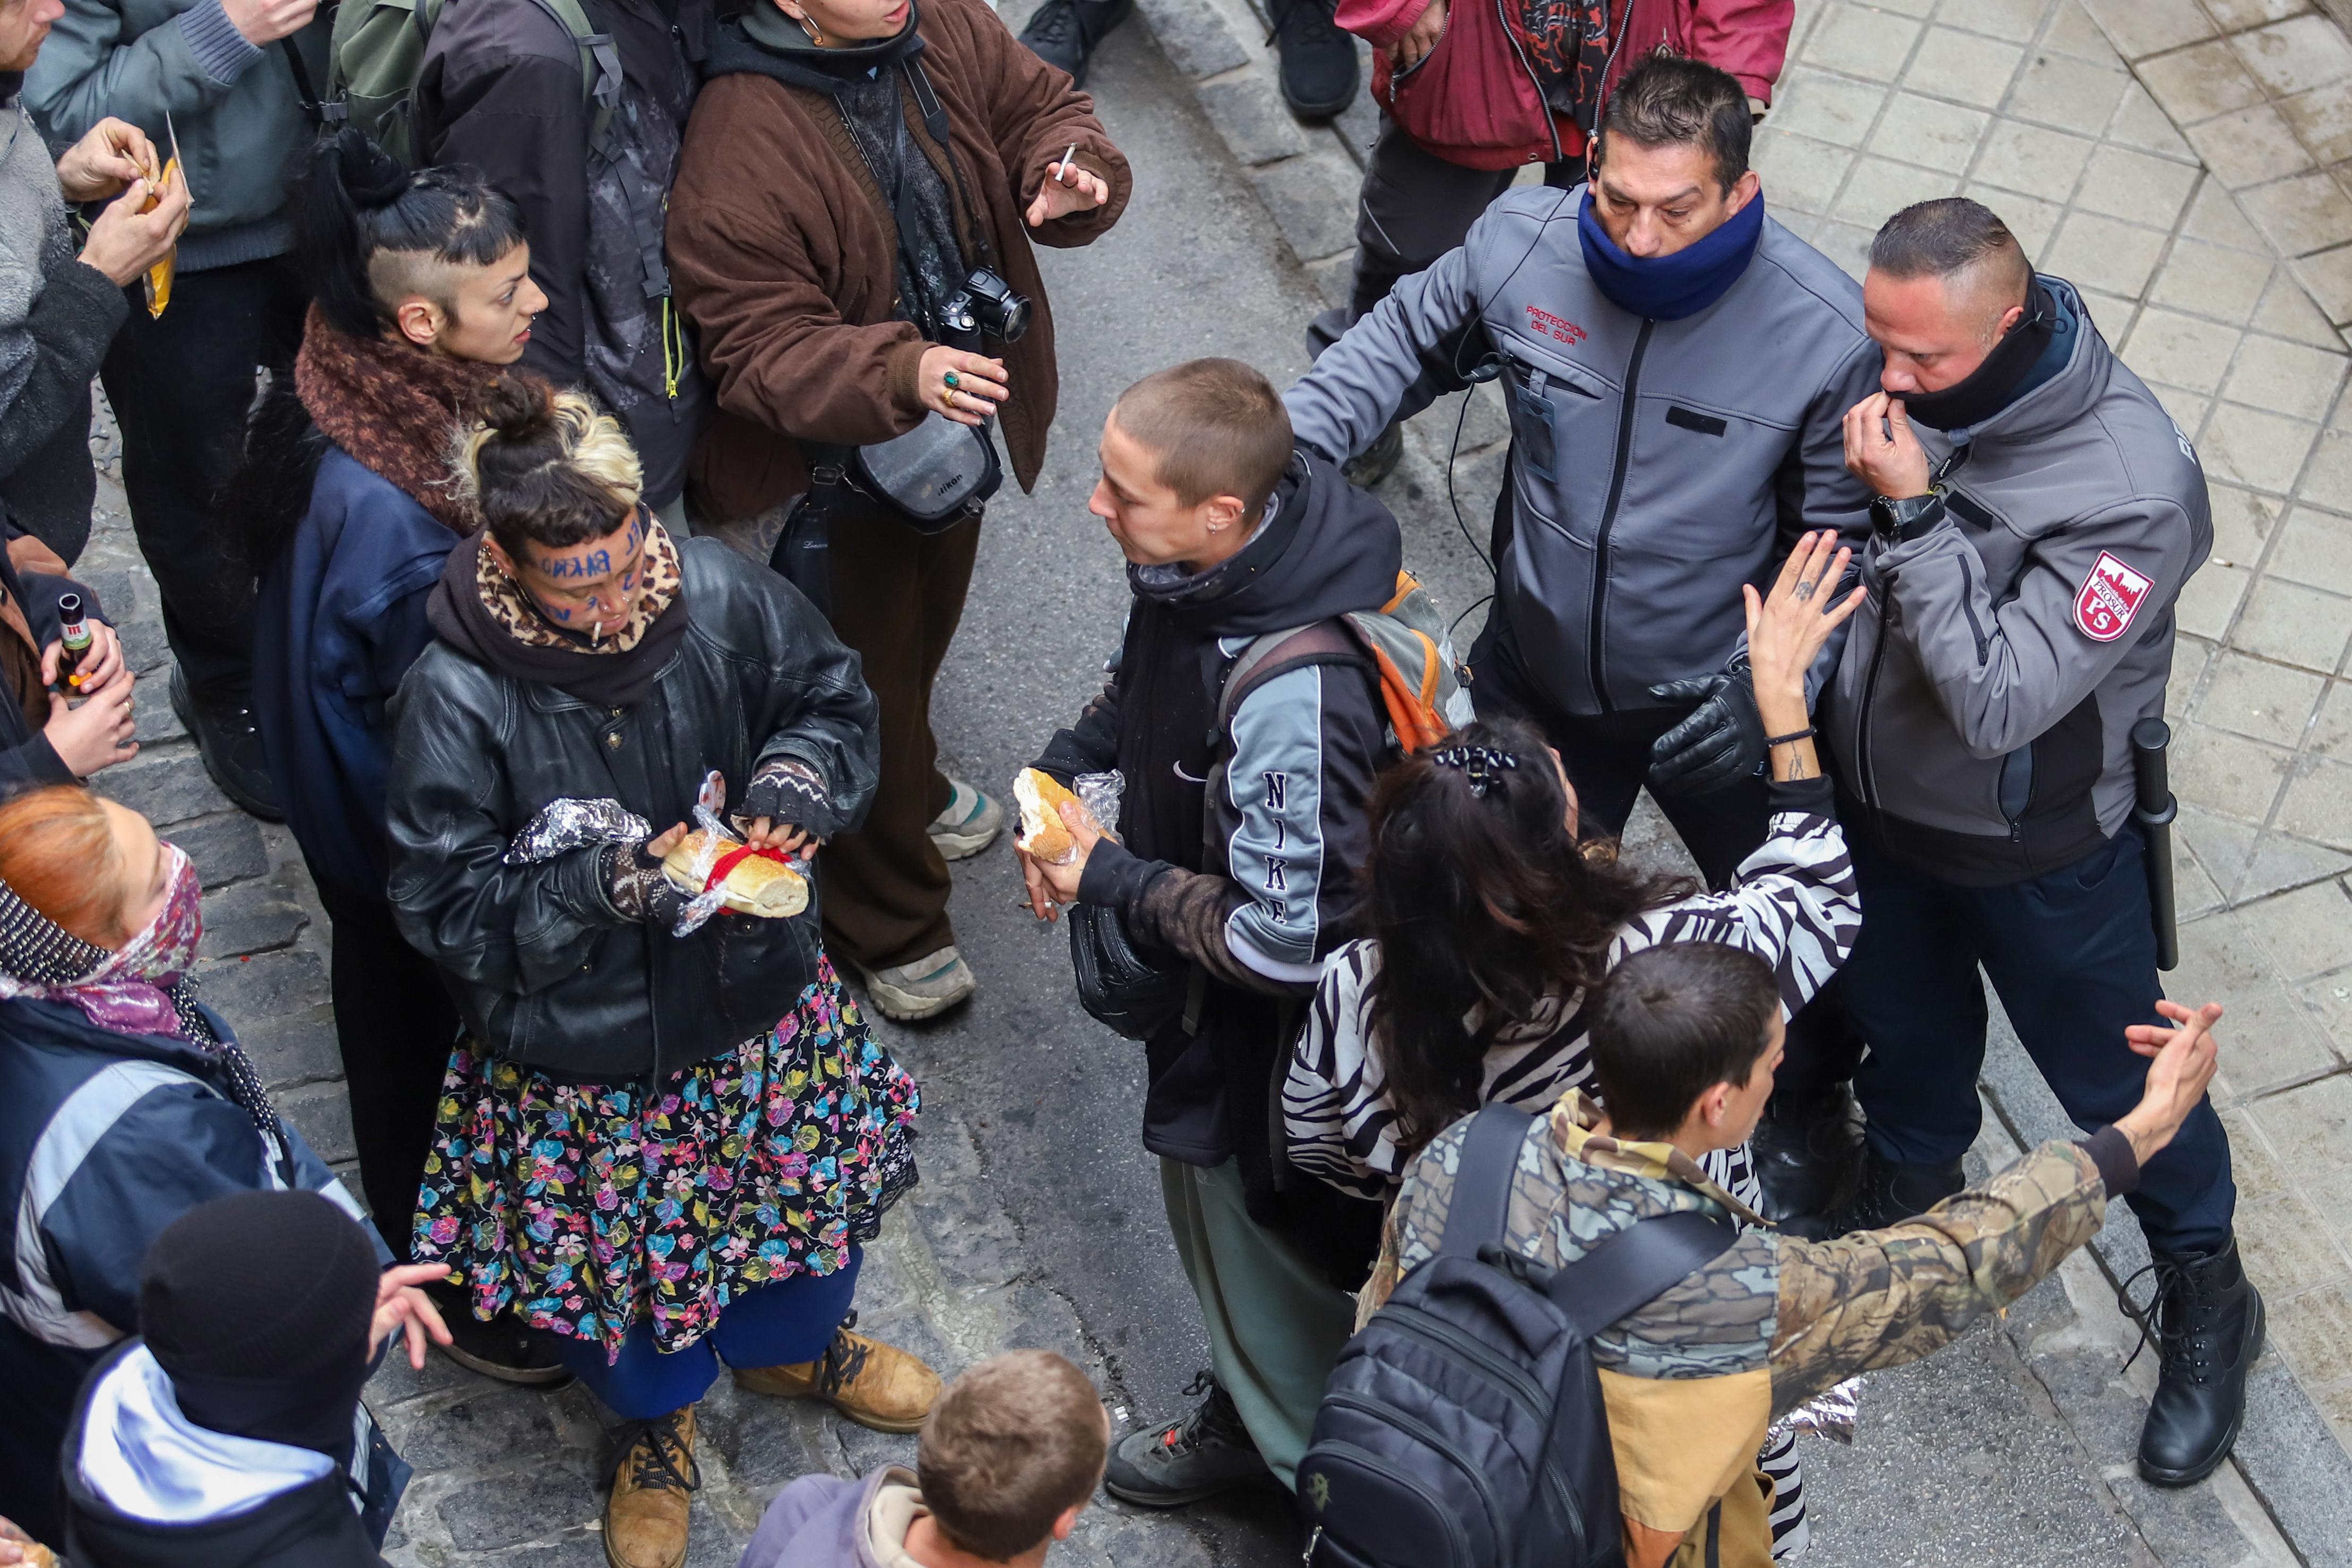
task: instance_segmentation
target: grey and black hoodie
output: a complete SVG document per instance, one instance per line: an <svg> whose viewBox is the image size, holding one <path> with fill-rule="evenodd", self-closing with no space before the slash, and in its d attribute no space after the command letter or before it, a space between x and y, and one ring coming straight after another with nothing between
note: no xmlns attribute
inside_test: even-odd
<svg viewBox="0 0 2352 1568"><path fill-rule="evenodd" d="M1322 959L1348 938L1358 871L1370 851L1366 807L1376 772L1390 757L1386 716L1369 663L1266 664L1267 678L1250 683L1222 734L1214 718L1226 672L1255 637L1385 605L1393 595L1402 555L1395 517L1323 459L1300 452L1294 458L1252 540L1223 564L1194 576L1169 568L1129 568L1133 606L1103 693L1049 744L1036 766L1059 779L1117 768L1125 775L1120 843L1102 842L1088 859L1080 900L1116 907L1138 943L1198 967L1205 986L1196 1029L1177 1019L1150 1042L1144 1144L1154 1152L1195 1166L1239 1162L1254 1216L1267 1224L1293 1217L1277 1195L1269 1137L1269 1096L1287 1051L1285 1019L1313 991ZM1227 762L1209 829L1204 782L1220 758Z"/></svg>

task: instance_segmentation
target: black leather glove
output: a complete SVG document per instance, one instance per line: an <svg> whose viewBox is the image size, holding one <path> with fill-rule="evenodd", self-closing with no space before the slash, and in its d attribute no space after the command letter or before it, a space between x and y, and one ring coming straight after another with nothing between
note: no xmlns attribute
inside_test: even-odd
<svg viewBox="0 0 2352 1568"><path fill-rule="evenodd" d="M667 927L674 925L689 895L669 880L660 860L646 853L647 841L604 844L600 852L600 872L609 903L624 919Z"/></svg>
<svg viewBox="0 0 2352 1568"><path fill-rule="evenodd" d="M819 840L830 838L839 830L839 819L832 805L829 791L814 768L799 758L780 754L761 764L754 773L733 816L738 824L746 827L764 816L777 828L798 829Z"/></svg>
<svg viewBox="0 0 2352 1568"><path fill-rule="evenodd" d="M1751 671L1743 653L1725 671L1713 675L1651 685L1650 694L1666 705L1696 700L1696 709L1654 742L1648 782L1655 789L1681 795L1696 795L1720 789L1757 772L1766 755L1766 735L1755 698Z"/></svg>

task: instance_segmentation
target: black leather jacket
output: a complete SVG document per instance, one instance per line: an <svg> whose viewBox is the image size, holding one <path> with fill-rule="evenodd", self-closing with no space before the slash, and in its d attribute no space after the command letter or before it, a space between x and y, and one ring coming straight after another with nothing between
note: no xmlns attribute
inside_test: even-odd
<svg viewBox="0 0 2352 1568"><path fill-rule="evenodd" d="M761 758L786 753L814 767L828 787L842 830L863 820L877 777L877 707L852 653L794 588L711 538L679 541L689 629L646 699L631 709L597 707L556 689L493 672L436 640L410 669L390 709L397 729L387 794L392 863L388 892L403 935L453 976L468 1030L499 1056L575 1082L613 1082L662 1076L721 1053L776 1023L814 976L820 950L817 899L801 917L776 921L721 913L687 939L623 917L608 901L593 846L533 865L502 862L514 834L550 800L614 798L660 829L688 820L704 772L721 771L734 804Z"/></svg>

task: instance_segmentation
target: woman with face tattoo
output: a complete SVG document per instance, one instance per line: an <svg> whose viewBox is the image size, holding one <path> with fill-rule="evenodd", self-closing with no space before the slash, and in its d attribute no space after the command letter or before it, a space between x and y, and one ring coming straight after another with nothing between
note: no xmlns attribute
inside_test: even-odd
<svg viewBox="0 0 2352 1568"><path fill-rule="evenodd" d="M848 1327L862 1246L915 1175L910 1145L917 1092L845 996L820 938L816 900L787 918L687 906L742 861L812 877L811 852L863 817L877 775L875 707L856 661L795 588L715 539L674 540L643 503L638 459L616 423L581 396L513 372L491 386L461 460L485 528L453 552L425 612L436 636L401 685L389 787L390 896L403 933L454 981L467 1036L450 1059L413 1236L415 1254L463 1278L478 1316L509 1308L555 1337L564 1364L625 1420L602 1540L615 1568L674 1568L684 1559L695 1470L694 1405L726 1362L740 1388L817 1399L878 1430L915 1431L940 1386L922 1362ZM681 884L666 864L692 815L726 852Z"/></svg>

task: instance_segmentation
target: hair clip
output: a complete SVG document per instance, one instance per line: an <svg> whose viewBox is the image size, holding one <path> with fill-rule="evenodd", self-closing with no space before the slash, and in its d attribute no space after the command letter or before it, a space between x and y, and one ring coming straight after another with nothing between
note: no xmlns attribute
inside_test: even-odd
<svg viewBox="0 0 2352 1568"><path fill-rule="evenodd" d="M1464 770L1471 790L1475 798L1484 798L1490 785L1497 781L1501 773L1517 768L1519 759L1511 753L1479 745L1442 747L1431 754L1433 762L1440 766Z"/></svg>

